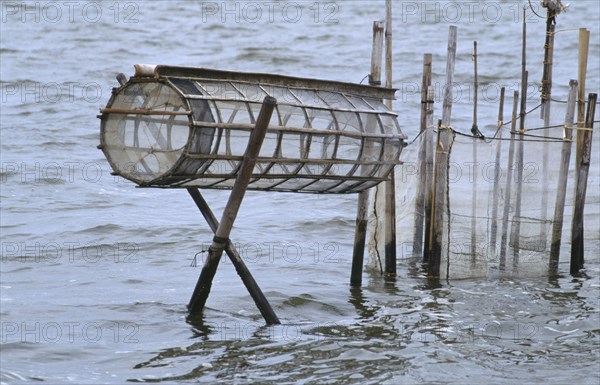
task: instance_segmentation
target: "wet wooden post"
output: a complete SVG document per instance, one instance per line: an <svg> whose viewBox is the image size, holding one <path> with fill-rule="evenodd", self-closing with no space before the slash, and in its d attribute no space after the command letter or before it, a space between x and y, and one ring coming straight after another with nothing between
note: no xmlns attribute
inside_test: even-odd
<svg viewBox="0 0 600 385"><path fill-rule="evenodd" d="M525 124L526 108L528 83L528 76L526 66L527 63L526 58L526 41L527 43L526 34L527 31L526 26L526 12L527 8L525 6L523 10L524 12L523 16L522 29L522 44L521 87L521 96L520 121L520 132L523 133L525 132Z"/></svg>
<svg viewBox="0 0 600 385"><path fill-rule="evenodd" d="M354 244L350 283L351 286L361 286L362 282L362 277L368 218L368 213L369 197L371 189L359 193L358 199L356 223L355 228ZM369 76L369 84L375 86L381 86L381 70L382 64L383 42L384 23L376 20L373 24L373 38L371 62L371 72Z"/></svg>
<svg viewBox="0 0 600 385"><path fill-rule="evenodd" d="M557 11L552 1L544 1L543 6L547 8L546 31L546 36L544 50L544 60L543 75L541 83L541 117L544 121L544 136L549 136L549 130L551 113L551 99L552 81L553 59L554 46L555 24L555 18ZM543 146L542 165L543 173L542 177L544 181L549 181L549 141L544 141ZM549 192L547 183L543 183L541 201L541 218L548 218L548 198ZM542 222L540 225L540 237L541 243L545 245L547 236L546 231L546 225Z"/></svg>
<svg viewBox="0 0 600 385"><path fill-rule="evenodd" d="M428 277L433 278L440 277L440 269L443 241L444 212L446 208L447 184L450 149L453 137L452 131L450 125L453 94L452 90L456 55L457 37L457 26L450 26L449 33L446 69L446 82L444 92L443 109L442 118L438 125L438 137L436 151L434 178L434 199L432 211L431 231L429 248L430 252L428 259Z"/></svg>
<svg viewBox="0 0 600 385"><path fill-rule="evenodd" d="M552 231L551 249L549 263L549 275L557 275L560 252L566 194L573 136L572 132L578 84L576 80L570 80L569 87L569 94L564 126L564 135L561 153L561 159L558 182Z"/></svg>
<svg viewBox="0 0 600 385"><path fill-rule="evenodd" d="M502 224L502 234L500 248L500 253L499 266L500 270L504 270L506 258L506 249L508 241L508 219L509 215L511 198L514 161L514 146L516 131L517 114L519 102L519 92L514 90L513 99L513 104L510 141L507 172L506 185L504 197Z"/></svg>
<svg viewBox="0 0 600 385"><path fill-rule="evenodd" d="M225 251L232 262L237 272L262 315L268 325L279 324L280 322L265 296L243 261L240 255L232 243L228 241L225 246ZM187 188L188 192L196 204L212 231L215 234L219 226L219 222L198 189L196 188Z"/></svg>
<svg viewBox="0 0 600 385"><path fill-rule="evenodd" d="M428 107L426 118L426 123L427 129L425 132L426 138L424 139L426 148L425 171L426 176L425 187L425 191L424 214L425 218L424 239L422 251L423 255L423 262L428 263L429 247L431 240L431 232L433 197L434 171L434 160L435 146L433 134L433 108L435 96L434 87L430 85L427 91L427 103Z"/></svg>
<svg viewBox="0 0 600 385"><path fill-rule="evenodd" d="M523 179L524 163L524 145L523 141L524 137L527 100L528 80L528 73L526 65L527 62L526 57L527 30L526 25L527 11L527 7L524 6L523 11L522 34L522 62L521 85L521 99L519 119L519 138L517 146L517 159L516 164L517 170L515 198L515 211L513 217L513 222L511 228L511 243L513 247L513 268L517 268L519 259L521 212Z"/></svg>
<svg viewBox="0 0 600 385"><path fill-rule="evenodd" d="M502 144L503 133L502 128L504 124L503 120L504 116L505 87L502 87L500 93L500 99L498 116L497 131L496 139L497 139L496 151L494 167L495 172L494 177L492 213L492 219L490 233L490 246L489 250L493 250L494 254L496 251L498 220L499 193L500 189L501 170L500 163Z"/></svg>
<svg viewBox="0 0 600 385"><path fill-rule="evenodd" d="M579 31L579 42L578 65L578 105L577 124L578 128L585 128L585 87L586 79L589 48L590 32L582 27ZM581 159L581 153L583 146L582 142L583 138L583 133L579 129L577 132L577 136L576 159ZM579 170L579 163L576 163L576 169Z"/></svg>
<svg viewBox="0 0 600 385"><path fill-rule="evenodd" d="M515 207L511 229L511 243L513 247L513 268L517 267L519 262L520 242L521 213L522 203L523 176L524 170L524 132L525 134L524 124L525 112L526 96L521 96L520 127L517 146L516 165L516 176ZM528 71L525 71L524 80L526 84L528 80Z"/></svg>
<svg viewBox="0 0 600 385"><path fill-rule="evenodd" d="M571 254L570 273L574 275L578 274L580 269L584 267L584 213L587 185L591 156L591 151L595 110L597 99L597 94L591 92L588 97L588 105L584 128L579 130L578 134L583 133L581 141L581 156L577 158L576 163L580 167L577 171L575 198L575 202L573 212Z"/></svg>
<svg viewBox="0 0 600 385"><path fill-rule="evenodd" d="M188 306L190 315L196 315L201 313L207 300L218 265L224 249L229 242L229 236L251 177L252 173L274 109L277 102L275 98L267 96L264 100L254 128L250 136L249 141L228 201L208 252L208 256L206 260Z"/></svg>
<svg viewBox="0 0 600 385"><path fill-rule="evenodd" d="M395 172L393 167L388 181L384 182L385 196L385 270L384 274L389 277L396 276L397 253L396 246L396 213L395 180ZM386 49L385 54L386 58L385 62L386 88L392 88L392 0L386 0L386 15L385 38L385 45ZM392 107L392 101L390 98L387 102L387 106L391 111Z"/></svg>
<svg viewBox="0 0 600 385"><path fill-rule="evenodd" d="M477 150L478 144L476 140L473 140L472 147L473 176L471 210L471 245L470 249L471 255L471 263L474 264L476 259L477 231L477 221L476 217L477 213L477 169L478 165L477 154ZM477 56L477 41L473 41L474 81L473 122L471 132L474 137L481 137L481 134L478 128L477 117L478 91L478 79Z"/></svg>
<svg viewBox="0 0 600 385"><path fill-rule="evenodd" d="M423 255L424 222L425 214L425 199L427 187L427 176L430 172L427 168L428 150L430 138L428 134L428 120L430 116L430 102L428 92L431 84L432 64L432 54L425 54L423 61L423 69L421 91L421 106L420 129L420 143L418 157L418 179L415 207L414 226L413 249L413 255L418 251L419 255Z"/></svg>
<svg viewBox="0 0 600 385"><path fill-rule="evenodd" d="M560 11L560 7L552 1L545 0L541 3L543 7L547 8L546 31L546 35L544 49L544 53L543 74L541 84L541 104L540 117L546 120L550 115L552 81L553 61L555 30L555 24L556 16ZM549 126L549 123L545 123L545 127Z"/></svg>
<svg viewBox="0 0 600 385"><path fill-rule="evenodd" d="M589 49L590 32L582 27L579 32L578 73L578 88L577 134L576 157L576 177L575 181L576 191L576 200L577 198L577 191L580 181L579 182L581 164L580 160L583 159L583 154L585 133L584 129L586 124L585 121L585 87L587 72L587 68ZM574 209L572 226L571 263L570 270L571 274L577 274L579 270L584 264L583 243L583 216L581 219L581 228L575 226L575 211Z"/></svg>

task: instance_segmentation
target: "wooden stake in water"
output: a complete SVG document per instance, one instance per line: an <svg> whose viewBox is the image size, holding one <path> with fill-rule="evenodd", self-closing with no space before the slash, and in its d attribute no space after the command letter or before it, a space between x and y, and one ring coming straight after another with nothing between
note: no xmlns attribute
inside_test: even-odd
<svg viewBox="0 0 600 385"><path fill-rule="evenodd" d="M370 190L366 190L359 193L358 200L353 255L350 282L351 286L361 286L362 282L362 276L368 217L368 207ZM383 37L384 23L376 20L373 24L373 38L371 62L371 72L369 76L369 81L370 85L377 86L381 85L381 70L383 46ZM366 125L374 125L377 123L369 120L370 116Z"/></svg>
<svg viewBox="0 0 600 385"><path fill-rule="evenodd" d="M525 131L525 121L526 109L528 81L526 61L526 41L527 43L526 34L526 13L527 8L524 7L523 21L522 26L522 51L521 86L521 94L520 125L520 131L522 135Z"/></svg>
<svg viewBox="0 0 600 385"><path fill-rule="evenodd" d="M517 114L519 102L519 92L514 90L513 99L513 106L512 115L511 132L509 148L508 164L507 171L506 186L504 196L504 200L502 224L502 234L500 248L500 253L499 268L501 271L505 269L506 254L506 250L508 239L508 227L511 199L514 162L514 147L516 131Z"/></svg>
<svg viewBox="0 0 600 385"><path fill-rule="evenodd" d="M541 116L544 121L544 136L549 136L549 131L551 112L551 103L552 77L553 61L554 39L555 26L554 23L556 12L548 6L548 11L546 25L546 40L544 54L544 71L541 90L542 97ZM543 144L542 165L541 163L542 172L542 177L544 181L549 181L549 142L547 140ZM548 200L549 192L547 183L543 183L542 190L540 216L542 219L548 218ZM540 232L539 237L541 245L546 245L547 239L546 226L543 220L540 224Z"/></svg>
<svg viewBox="0 0 600 385"><path fill-rule="evenodd" d="M446 201L448 172L450 149L452 144L453 134L450 126L453 94L452 91L456 55L457 37L457 26L450 26L449 33L446 72L446 83L444 91L443 109L442 118L438 128L438 143L436 150L434 192L434 199L432 211L430 250L430 254L428 258L428 276L432 278L440 276L440 269L443 241L443 236L444 214L448 202Z"/></svg>
<svg viewBox="0 0 600 385"><path fill-rule="evenodd" d="M590 32L582 27L579 31L579 43L578 66L578 105L577 124L578 128L585 128L585 87L586 79L589 48ZM576 159L581 159L583 148L583 132L579 130L577 132L577 136ZM576 163L577 176L580 164Z"/></svg>
<svg viewBox="0 0 600 385"><path fill-rule="evenodd" d="M433 198L434 190L433 186L434 182L434 163L435 145L432 128L433 126L434 94L434 87L430 85L427 91L427 104L426 127L428 128L425 132L426 137L425 140L426 149L425 170L426 177L425 186L425 200L424 209L425 223L424 232L423 255L423 262L428 263L428 256L430 252L429 246L431 241L432 214Z"/></svg>
<svg viewBox="0 0 600 385"><path fill-rule="evenodd" d="M500 99L498 116L496 153L494 166L494 183L493 190L492 213L492 218L490 234L490 251L496 253L498 218L498 209L500 197L499 195L501 170L500 163L503 131L502 133L504 111L505 87L502 87L500 93Z"/></svg>
<svg viewBox="0 0 600 385"><path fill-rule="evenodd" d="M522 201L523 180L524 164L524 138L525 131L523 124L525 113L523 98L521 98L521 128L519 132L517 147L516 172L515 210L514 212L511 233L511 243L513 247L513 269L517 268L519 260L520 242L521 213ZM524 81L526 85L528 79L528 71L525 71Z"/></svg>
<svg viewBox="0 0 600 385"><path fill-rule="evenodd" d="M478 191L477 181L478 167L477 152L478 142L473 138L472 148L473 178L472 185L471 218L471 244L470 248L471 254L471 262L473 265L476 261L477 237L477 189ZM473 118L473 122L471 131L474 137L480 137L482 136L478 128L477 119L478 86L477 55L477 42L473 41L474 49L473 57L474 65L474 95Z"/></svg>
<svg viewBox="0 0 600 385"><path fill-rule="evenodd" d="M578 134L583 133L581 141L582 142L581 155L576 161L578 165L575 195L575 202L573 211L572 232L571 255L570 273L576 276L584 265L584 213L588 176L591 158L591 152L594 117L597 100L597 94L591 92L588 97L588 105L584 129L580 129Z"/></svg>
<svg viewBox="0 0 600 385"><path fill-rule="evenodd" d="M580 181L579 179L582 175L580 171L583 157L585 134L585 88L589 48L590 32L582 27L579 31L578 79L578 91L577 136L576 159L575 165L576 167L576 177L575 181L576 189L576 202L579 194L579 202L582 203L581 194ZM581 210L581 218L575 218L575 211L574 209L572 228L571 263L570 270L571 274L577 274L579 270L584 264L583 241L583 213Z"/></svg>
<svg viewBox="0 0 600 385"><path fill-rule="evenodd" d="M395 174L392 168L389 182L384 182L385 194L385 202L386 206L385 213L385 275L391 277L396 276L396 214L395 191ZM385 30L386 50L386 59L385 63L386 73L386 88L392 88L392 0L386 0L386 26ZM387 105L390 110L392 109L392 101L387 99Z"/></svg>
<svg viewBox="0 0 600 385"><path fill-rule="evenodd" d="M544 50L544 64L541 88L541 96L542 102L540 115L543 120L550 116L551 95L552 85L553 56L555 29L555 21L556 11L548 7L546 25L546 36Z"/></svg>
<svg viewBox="0 0 600 385"><path fill-rule="evenodd" d="M189 303L188 308L190 315L196 315L202 312L209 294L223 251L229 241L229 236L251 177L257 157L259 153L274 109L277 102L275 98L267 96L264 100L254 128L249 139L248 146L246 150L225 209L209 250L208 255Z"/></svg>
<svg viewBox="0 0 600 385"><path fill-rule="evenodd" d="M558 267L560 252L563 223L563 219L570 161L573 135L572 130L575 111L575 105L578 85L576 80L571 80L569 84L569 94L564 126L564 135L561 154L561 159L557 189L557 195L555 205L554 218L553 222L551 248L549 264L549 275L555 275L558 271Z"/></svg>
<svg viewBox="0 0 600 385"><path fill-rule="evenodd" d="M243 261L240 255L230 240L225 246L225 251L232 262L236 270L265 320L268 325L279 324L280 322L265 296ZM214 234L219 227L219 223L206 201L197 188L187 188L188 192L196 204Z"/></svg>
<svg viewBox="0 0 600 385"><path fill-rule="evenodd" d="M430 139L427 134L428 128L427 123L429 111L428 89L431 84L432 54L425 54L423 61L423 70L421 90L421 108L420 131L420 141L418 159L418 180L415 206L414 227L413 250L413 254L423 255L423 247L425 207L425 196L428 171L426 167L427 161L428 140Z"/></svg>

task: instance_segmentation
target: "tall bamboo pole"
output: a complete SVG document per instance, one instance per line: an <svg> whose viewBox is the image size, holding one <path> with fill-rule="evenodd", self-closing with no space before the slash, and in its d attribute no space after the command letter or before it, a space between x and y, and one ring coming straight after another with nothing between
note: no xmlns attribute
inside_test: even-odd
<svg viewBox="0 0 600 385"><path fill-rule="evenodd" d="M418 179L415 207L414 226L413 253L423 255L423 247L425 208L425 200L427 178L428 172L427 167L428 147L429 136L427 135L428 129L427 123L430 107L428 96L428 89L431 84L432 64L432 54L425 54L423 60L423 69L421 91L421 108L420 131L420 142L418 158Z"/></svg>
<svg viewBox="0 0 600 385"><path fill-rule="evenodd" d="M476 260L477 230L477 189L478 191L477 181L478 167L477 152L478 142L473 138L472 149L473 177L472 187L471 216L471 245L470 249L471 253L471 263L474 264ZM473 117L473 122L471 132L475 137L479 137L480 133L478 128L477 119L478 89L477 47L477 41L473 41L474 82Z"/></svg>
<svg viewBox="0 0 600 385"><path fill-rule="evenodd" d="M576 191L576 203L578 194L581 196L582 185L580 179L583 176L581 170L585 141L585 130L582 130L586 127L585 116L585 88L589 48L590 32L582 27L579 31L578 77L578 92L577 135L576 158L576 177L575 181ZM583 241L583 213L581 210L581 218L577 217L574 209L572 229L571 259L570 274L577 274L579 270L584 264ZM579 202L585 201L580 197Z"/></svg>
<svg viewBox="0 0 600 385"><path fill-rule="evenodd" d="M434 193L434 200L432 212L430 247L431 253L428 259L428 276L433 278L440 276L440 269L443 241L443 235L444 215L447 203L447 188L449 157L451 147L453 139L453 133L450 127L453 96L452 88L453 84L456 55L457 37L457 26L449 26L449 32L446 69L446 83L444 91L443 109L442 118L438 128L438 144L436 149Z"/></svg>
<svg viewBox="0 0 600 385"><path fill-rule="evenodd" d="M541 95L542 99L541 114L544 121L544 136L549 136L549 130L551 114L551 100L552 80L553 60L556 11L548 6L546 25L546 39L544 49L544 72L542 80ZM549 181L549 141L543 142L542 167L542 177L544 181ZM549 193L547 183L543 183L542 187L541 206L541 212L540 217L544 219L548 218L548 197ZM542 245L545 245L547 237L545 223L541 220L539 238Z"/></svg>
<svg viewBox="0 0 600 385"><path fill-rule="evenodd" d="M519 92L514 90L513 99L512 119L511 128L511 132L509 148L508 164L507 171L506 186L504 196L503 214L502 223L502 234L500 248L500 255L499 266L500 270L504 270L506 259L506 251L508 239L508 228L509 216L511 201L512 186L514 163L514 146L516 131L517 114L519 102Z"/></svg>
<svg viewBox="0 0 600 385"><path fill-rule="evenodd" d="M352 264L350 282L351 286L361 286L362 282L362 275L364 259L364 251L365 247L368 218L368 211L369 197L371 190L366 190L359 193L358 200L356 221ZM377 86L381 85L381 70L383 46L383 39L384 23L376 20L373 24L373 37L371 61L371 72L369 76L369 81L370 85ZM367 121L367 125L374 124L377 122Z"/></svg>
<svg viewBox="0 0 600 385"><path fill-rule="evenodd" d="M503 131L502 131L504 115L505 87L501 87L497 129L497 139L495 160L494 167L495 172L494 179L492 209L492 218L490 234L490 250L496 253L496 251L498 220L498 213L501 170L500 163Z"/></svg>
<svg viewBox="0 0 600 385"><path fill-rule="evenodd" d="M579 31L579 43L578 66L578 107L577 122L578 128L584 128L585 124L585 85L586 81L588 57L589 49L590 33L587 29L581 28ZM577 131L577 138L576 159L580 159L583 148L583 135L581 131ZM578 171L579 169L579 164L576 164Z"/></svg>
<svg viewBox="0 0 600 385"><path fill-rule="evenodd" d="M435 146L432 127L433 127L433 106L435 97L434 86L430 85L427 90L427 103L428 107L426 118L426 125L428 128L425 132L426 137L425 140L426 149L425 172L426 176L425 189L425 196L424 211L425 221L424 232L423 255L423 262L427 264L429 256L431 240L432 214L434 187L434 164Z"/></svg>
<svg viewBox="0 0 600 385"><path fill-rule="evenodd" d="M582 133L581 146L581 156L577 158L576 163L579 167L577 174L575 196L575 202L573 211L572 230L571 256L570 273L575 276L584 265L584 213L588 176L590 165L593 127L597 97L596 93L590 93L588 99L588 105L584 128L579 130L578 135Z"/></svg>
<svg viewBox="0 0 600 385"><path fill-rule="evenodd" d="M392 277L396 275L396 261L397 257L396 244L396 213L395 190L395 174L393 168L390 174L390 181L384 182L385 194L386 197L385 202L385 262L385 275ZM386 49L385 54L386 58L385 63L386 85L387 89L392 87L392 0L386 0L386 24L385 33ZM387 107L392 110L392 100L387 100Z"/></svg>
<svg viewBox="0 0 600 385"><path fill-rule="evenodd" d="M569 168L571 153L573 136L572 131L577 93L578 84L576 80L570 80L569 85L569 94L564 126L564 135L561 154L561 160L557 190L557 196L555 204L554 218L553 222L551 248L549 264L549 271L550 275L556 275L559 261L562 233L564 209L565 205Z"/></svg>

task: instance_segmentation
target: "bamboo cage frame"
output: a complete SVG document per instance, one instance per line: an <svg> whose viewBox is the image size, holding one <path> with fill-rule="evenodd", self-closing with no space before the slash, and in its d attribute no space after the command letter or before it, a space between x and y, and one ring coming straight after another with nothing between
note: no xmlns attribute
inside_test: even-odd
<svg viewBox="0 0 600 385"><path fill-rule="evenodd" d="M200 68L136 65L136 73L127 83L114 90L106 108L101 109L101 142L100 146L116 174L134 182L142 187L231 189L244 155L243 150L254 127L262 99L266 96L277 98L278 102L268 128L265 141L248 185L249 190L318 193L358 193L389 179L393 167L400 163L399 158L406 136L401 132L396 115L382 101L394 99L395 89L355 84L268 74L235 72Z"/></svg>

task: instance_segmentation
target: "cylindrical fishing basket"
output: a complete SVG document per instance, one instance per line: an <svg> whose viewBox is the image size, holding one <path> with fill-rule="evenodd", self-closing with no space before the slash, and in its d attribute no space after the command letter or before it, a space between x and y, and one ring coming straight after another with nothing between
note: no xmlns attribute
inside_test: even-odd
<svg viewBox="0 0 600 385"><path fill-rule="evenodd" d="M228 189L232 187L264 97L268 95L278 100L248 188L252 190L318 193L348 193L359 192L387 179L394 165L398 164L405 137L400 130L396 115L385 106L381 99L393 99L395 90L379 87L266 74L244 73L197 68L136 65L136 73L126 84L116 89L101 116L101 148L115 173L144 187L191 187Z"/></svg>

